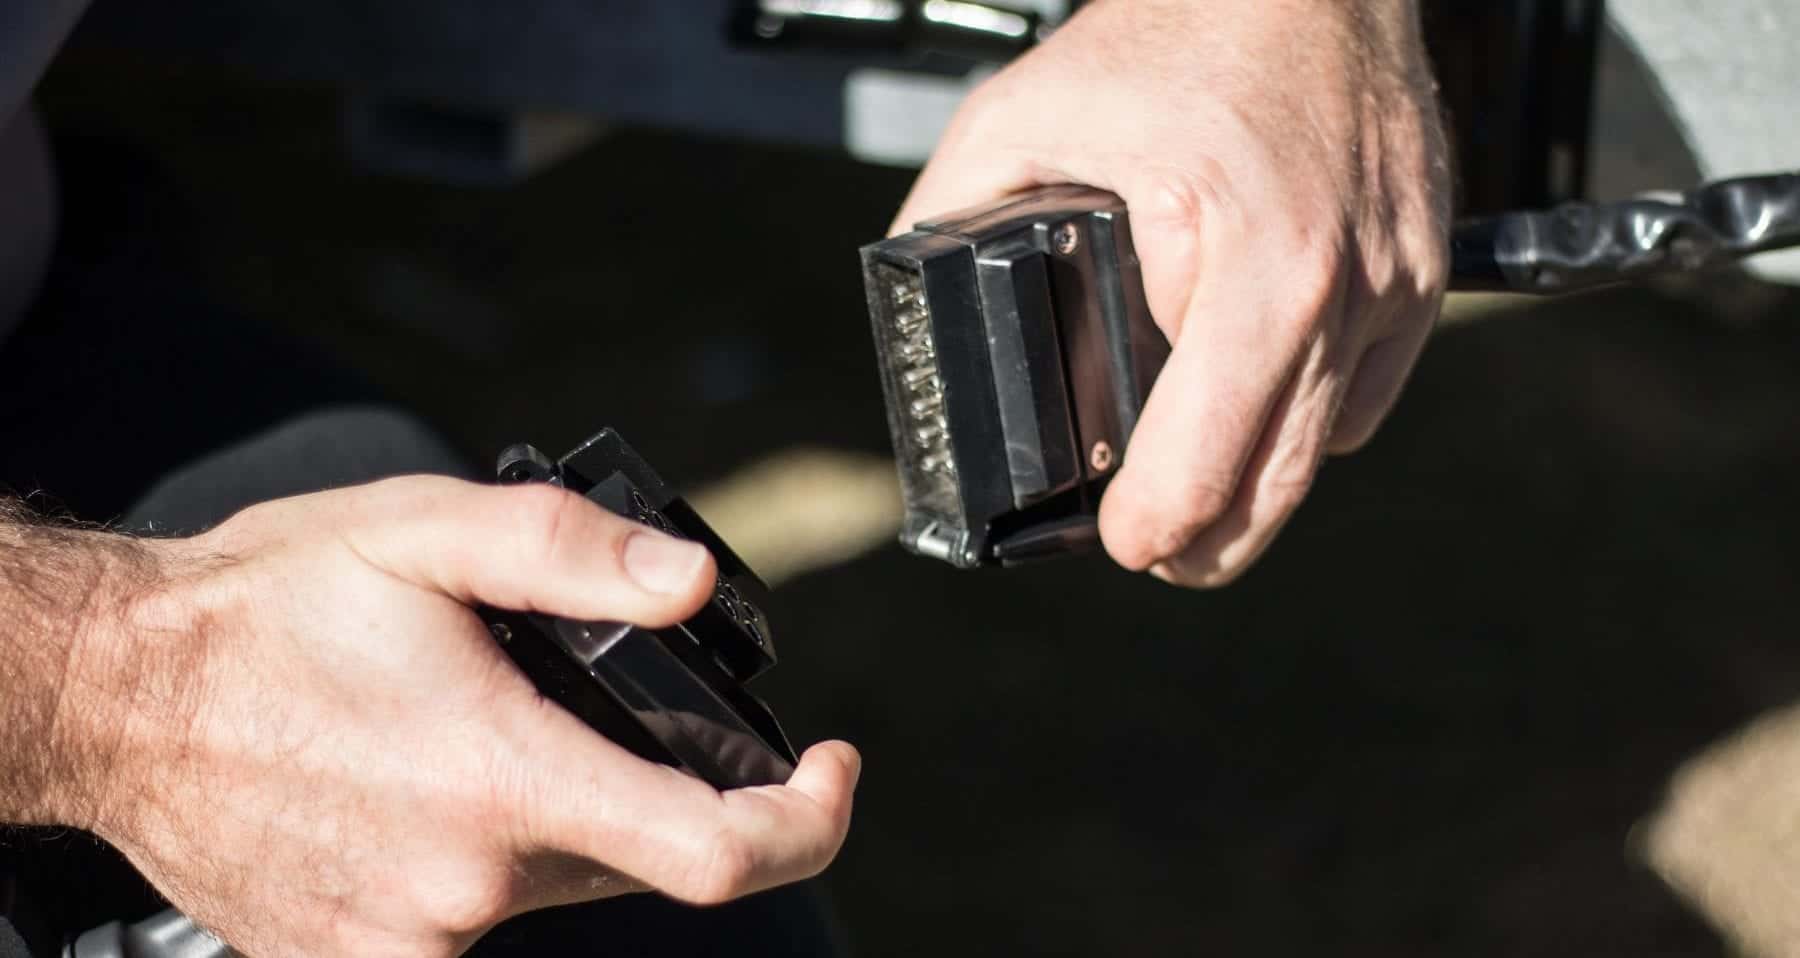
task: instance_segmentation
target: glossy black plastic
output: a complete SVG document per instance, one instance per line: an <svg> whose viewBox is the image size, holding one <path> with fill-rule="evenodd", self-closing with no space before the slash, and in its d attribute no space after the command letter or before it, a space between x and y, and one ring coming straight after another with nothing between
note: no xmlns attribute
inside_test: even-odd
<svg viewBox="0 0 1800 958"><path fill-rule="evenodd" d="M569 488L617 514L707 546L720 571L713 600L691 619L670 628L653 630L615 622L581 622L541 615L488 609L483 612L496 639L541 692L606 737L647 759L683 769L721 789L783 783L798 760L773 713L743 686L776 662L774 639L765 612L767 587L676 492L610 428L554 463L528 444L511 447L499 460L501 482L547 482Z"/></svg>
<svg viewBox="0 0 1800 958"><path fill-rule="evenodd" d="M738 0L729 31L734 42L750 47L807 50L841 55L856 52L912 56L941 55L975 61L1004 62L1028 50L1049 32L1043 16L1025 5L957 0L950 2L922 0L805 0Z"/></svg>
<svg viewBox="0 0 1800 958"><path fill-rule="evenodd" d="M919 224L913 232L863 248L865 282L906 509L901 542L915 552L966 567L1011 563L1077 551L1094 543L1099 496L1123 454L1151 384L1170 352L1167 341L1150 317L1124 204L1112 193L1079 186L1047 187L991 206ZM929 339L913 332L922 316L929 326Z"/></svg>

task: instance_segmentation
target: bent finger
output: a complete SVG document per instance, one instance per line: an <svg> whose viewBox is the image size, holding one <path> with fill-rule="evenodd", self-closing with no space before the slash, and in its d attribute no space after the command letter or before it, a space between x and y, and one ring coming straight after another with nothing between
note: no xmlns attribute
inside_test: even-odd
<svg viewBox="0 0 1800 958"><path fill-rule="evenodd" d="M1342 408L1329 441L1328 451L1335 456L1356 451L1367 444L1395 405L1431 333L1433 325L1428 316L1410 319L1393 335L1372 345L1362 356L1349 380Z"/></svg>
<svg viewBox="0 0 1800 958"><path fill-rule="evenodd" d="M1129 444L1122 468L1103 499L1100 517L1102 537L1110 554L1124 567L1138 571L1182 553L1206 530L1225 517L1279 398L1316 334L1318 320L1339 298L1341 286L1334 282L1289 295L1291 286L1267 275L1253 256L1234 256L1208 267L1197 283L1168 363L1160 374Z"/></svg>
<svg viewBox="0 0 1800 958"><path fill-rule="evenodd" d="M1343 389L1332 343L1320 340L1285 387L1241 479L1236 496L1220 519L1194 539L1182 552L1154 565L1151 573L1172 584L1208 588L1222 586L1236 579L1262 555L1302 502L1317 472Z"/></svg>
<svg viewBox="0 0 1800 958"><path fill-rule="evenodd" d="M719 792L685 773L640 759L613 743L597 738L565 714L537 724L536 734L563 741L567 750L556 768L540 768L540 781L530 791L528 842L536 848L582 856L684 901L710 905L817 875L831 862L846 837L861 760L855 749L842 742L824 742L807 750L787 784Z"/></svg>

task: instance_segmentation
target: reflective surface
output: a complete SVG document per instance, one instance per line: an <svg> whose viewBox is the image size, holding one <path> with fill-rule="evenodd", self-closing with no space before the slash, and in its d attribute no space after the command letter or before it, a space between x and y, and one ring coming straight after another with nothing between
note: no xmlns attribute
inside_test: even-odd
<svg viewBox="0 0 1800 958"><path fill-rule="evenodd" d="M741 684L775 664L774 638L764 611L767 589L736 555L617 433L605 429L556 462L525 443L508 447L496 467L503 482L548 482L563 486L624 517L703 544L714 554L719 576L713 601L688 621L656 631L621 623L587 622L490 610L487 614L497 641L543 693L598 731L642 757L682 768L720 789L783 783L798 760L773 714Z"/></svg>

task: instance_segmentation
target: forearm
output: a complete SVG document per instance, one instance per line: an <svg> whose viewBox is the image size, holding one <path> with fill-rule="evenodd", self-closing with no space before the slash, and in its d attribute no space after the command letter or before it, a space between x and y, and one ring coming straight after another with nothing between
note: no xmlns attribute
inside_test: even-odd
<svg viewBox="0 0 1800 958"><path fill-rule="evenodd" d="M127 631L121 627L125 599L155 579L155 563L148 549L127 537L42 523L17 501L0 499L0 823L92 826L100 813L100 785L106 780L117 738L90 669L93 644L120 641Z"/></svg>

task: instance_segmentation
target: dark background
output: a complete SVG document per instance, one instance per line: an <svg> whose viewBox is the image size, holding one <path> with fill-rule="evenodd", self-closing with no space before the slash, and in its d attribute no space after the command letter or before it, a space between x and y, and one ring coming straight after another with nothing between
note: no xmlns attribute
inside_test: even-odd
<svg viewBox="0 0 1800 958"><path fill-rule="evenodd" d="M887 550L787 584L775 598L785 660L760 686L799 739L845 736L868 757L853 834L828 883L861 954L1719 954L1718 941L1633 859L1632 833L1684 758L1800 690L1795 484L1800 478L1797 298L1728 276L1677 287L1610 293L1539 305L1452 309L1481 315L1442 328L1394 417L1369 451L1327 466L1312 497L1263 563L1220 593L1181 593L1091 559L977 576ZM623 126L580 155L512 189L456 188L355 173L344 160L336 97L231 71L77 56L64 60L41 92L62 158L71 219L66 245L129 283L149 275L204 302L221 335L293 336L429 419L477 461L520 438L561 449L605 422L619 426L667 474L692 485L801 442L881 453L886 441L854 249L884 230L911 177L813 149L768 147ZM127 311L149 331L195 317L167 314L151 298Z"/></svg>

